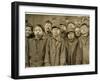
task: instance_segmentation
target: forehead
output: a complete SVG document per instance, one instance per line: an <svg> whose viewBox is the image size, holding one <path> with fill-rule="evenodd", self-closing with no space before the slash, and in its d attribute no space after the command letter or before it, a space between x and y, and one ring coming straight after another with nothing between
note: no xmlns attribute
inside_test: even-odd
<svg viewBox="0 0 100 81"><path fill-rule="evenodd" d="M50 22L46 22L45 25L51 25L51 23Z"/></svg>
<svg viewBox="0 0 100 81"><path fill-rule="evenodd" d="M75 34L75 33L71 31L72 32L67 33L70 34Z"/></svg>
<svg viewBox="0 0 100 81"><path fill-rule="evenodd" d="M37 26L33 29L37 30L37 29L41 30L40 29L42 30L43 29L39 26Z"/></svg>
<svg viewBox="0 0 100 81"><path fill-rule="evenodd" d="M24 29L30 29L32 28L28 26Z"/></svg>
<svg viewBox="0 0 100 81"><path fill-rule="evenodd" d="M54 28L51 30L61 30L58 28Z"/></svg>
<svg viewBox="0 0 100 81"><path fill-rule="evenodd" d="M67 27L64 25L59 25L62 27Z"/></svg>
<svg viewBox="0 0 100 81"><path fill-rule="evenodd" d="M79 31L81 29L79 28L75 28L75 31Z"/></svg>
<svg viewBox="0 0 100 81"><path fill-rule="evenodd" d="M69 23L68 26L76 26L72 23Z"/></svg>

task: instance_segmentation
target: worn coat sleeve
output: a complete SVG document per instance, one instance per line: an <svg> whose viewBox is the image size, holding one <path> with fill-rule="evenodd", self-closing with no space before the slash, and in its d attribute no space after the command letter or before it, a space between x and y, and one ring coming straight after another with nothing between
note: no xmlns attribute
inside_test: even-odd
<svg viewBox="0 0 100 81"><path fill-rule="evenodd" d="M67 53L65 47L65 46L66 45L62 44L61 48L60 61L60 65L65 65L66 63L66 57Z"/></svg>
<svg viewBox="0 0 100 81"><path fill-rule="evenodd" d="M34 53L33 47L34 47L32 43L33 41L33 39L30 39L29 42L29 59L30 57L29 62L31 67L32 65L32 57Z"/></svg>
<svg viewBox="0 0 100 81"><path fill-rule="evenodd" d="M46 44L46 48L45 53L44 62L45 66L50 66L50 45L49 47L50 41L48 40Z"/></svg>
<svg viewBox="0 0 100 81"><path fill-rule="evenodd" d="M78 42L76 55L76 64L82 64L82 49L79 42Z"/></svg>

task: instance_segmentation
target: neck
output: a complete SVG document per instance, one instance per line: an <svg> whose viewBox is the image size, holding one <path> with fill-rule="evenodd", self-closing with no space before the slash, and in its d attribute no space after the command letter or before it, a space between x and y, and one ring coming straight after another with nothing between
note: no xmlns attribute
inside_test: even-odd
<svg viewBox="0 0 100 81"><path fill-rule="evenodd" d="M35 36L35 38L39 40L40 38L41 40L42 36Z"/></svg>
<svg viewBox="0 0 100 81"><path fill-rule="evenodd" d="M60 40L60 36L54 36L52 37L56 39L56 40Z"/></svg>
<svg viewBox="0 0 100 81"><path fill-rule="evenodd" d="M48 34L51 32L49 31L44 32L47 34Z"/></svg>
<svg viewBox="0 0 100 81"><path fill-rule="evenodd" d="M72 42L76 39L74 37L73 39L69 39L70 42Z"/></svg>
<svg viewBox="0 0 100 81"><path fill-rule="evenodd" d="M83 34L82 37L84 39L88 38L88 35L84 36Z"/></svg>

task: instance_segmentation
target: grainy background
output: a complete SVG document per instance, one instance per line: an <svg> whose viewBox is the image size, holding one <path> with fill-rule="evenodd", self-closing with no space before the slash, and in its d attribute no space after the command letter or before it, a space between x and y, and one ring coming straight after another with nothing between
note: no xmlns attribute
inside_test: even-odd
<svg viewBox="0 0 100 81"><path fill-rule="evenodd" d="M63 16L59 15L45 15L47 14L41 15L42 14L44 13L40 13L40 15L33 14L27 14L26 13L25 18L28 22L29 23L34 27L35 26L37 25L35 24L39 24L44 25L45 21L50 20L53 24L54 25L59 26L59 24L65 24L66 26L66 19L70 22L72 22L76 24L77 25L81 24L82 23L82 19L84 16L86 20L87 19L86 23L89 25L89 16L88 15L84 15L80 14L83 16L78 16L80 15L76 16L72 15L74 16L65 16L61 15ZM67 15L67 14L66 13L66 15Z"/></svg>

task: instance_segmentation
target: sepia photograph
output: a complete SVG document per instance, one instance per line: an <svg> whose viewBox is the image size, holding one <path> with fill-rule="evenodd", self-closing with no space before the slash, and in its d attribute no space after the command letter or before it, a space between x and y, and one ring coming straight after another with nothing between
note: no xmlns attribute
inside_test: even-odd
<svg viewBox="0 0 100 81"><path fill-rule="evenodd" d="M64 76L83 75L93 74L97 74L97 44L97 15L97 8L96 6L72 5L52 4L44 3L21 2L12 2L12 41L11 66L12 64L11 71L11 77L15 79L35 78Z"/></svg>
<svg viewBox="0 0 100 81"><path fill-rule="evenodd" d="M53 66L74 65L78 65L89 64L89 27L90 29L89 18L91 18L87 15L80 15L82 14L75 16L74 14L73 16L67 15L69 16L61 15L48 15L50 14L44 15L42 12L42 16L40 12L40 14L30 14L26 13L25 16L25 52L25 66L28 67L38 67Z"/></svg>

